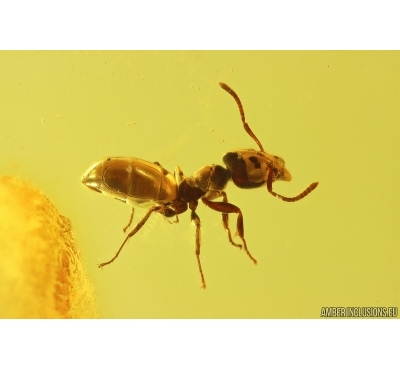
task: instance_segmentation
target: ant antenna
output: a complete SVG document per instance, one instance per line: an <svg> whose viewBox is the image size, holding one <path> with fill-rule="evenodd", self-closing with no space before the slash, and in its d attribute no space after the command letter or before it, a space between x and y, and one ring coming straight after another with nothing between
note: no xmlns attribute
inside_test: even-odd
<svg viewBox="0 0 400 370"><path fill-rule="evenodd" d="M269 171L267 182L267 188L270 194L281 199L282 200L288 202L294 202L299 200L305 197L317 187L319 183L317 182L312 183L312 184L301 193L298 195L294 197L286 197L279 194L278 194L272 190L273 174L273 172L271 168Z"/></svg>
<svg viewBox="0 0 400 370"><path fill-rule="evenodd" d="M220 82L219 85L232 96L235 100L238 106L241 118L244 128L246 131L253 139L257 144L262 152L265 152L261 143L252 131L249 126L245 121L245 116L242 104L238 96L233 89L232 89L227 85L224 83Z"/></svg>

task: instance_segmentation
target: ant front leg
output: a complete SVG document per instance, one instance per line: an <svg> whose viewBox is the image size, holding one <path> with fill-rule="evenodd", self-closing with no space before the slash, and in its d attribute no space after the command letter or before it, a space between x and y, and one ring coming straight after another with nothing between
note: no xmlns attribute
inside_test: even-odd
<svg viewBox="0 0 400 370"><path fill-rule="evenodd" d="M238 215L237 222L237 228L236 232L242 241L244 249L249 258L250 258L255 265L258 262L253 258L248 249L244 236L244 229L243 216L240 208L230 203L226 202L215 202L205 199L207 198L202 198L203 203L207 206L214 210L219 212L228 214L229 213L235 213Z"/></svg>
<svg viewBox="0 0 400 370"><path fill-rule="evenodd" d="M198 203L197 201L192 201L194 202L190 202L189 207L191 210L191 220L194 224L196 228L196 238L195 236L196 249L195 251L199 270L201 278L202 284L202 289L206 289L206 285L205 280L202 269L200 258L201 235L200 233L201 225L200 219L196 212L195 211L197 207Z"/></svg>

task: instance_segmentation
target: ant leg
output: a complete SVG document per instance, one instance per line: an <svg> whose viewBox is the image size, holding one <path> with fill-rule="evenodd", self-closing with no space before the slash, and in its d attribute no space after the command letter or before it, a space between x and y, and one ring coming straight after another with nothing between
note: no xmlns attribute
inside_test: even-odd
<svg viewBox="0 0 400 370"><path fill-rule="evenodd" d="M232 238L231 233L229 226L229 217L228 213L222 213L222 217L223 225L224 229L227 231L229 242L240 249L242 249L242 245L240 244L235 243ZM223 202L226 203L228 202L227 196L225 192L221 192L221 194L223 198Z"/></svg>
<svg viewBox="0 0 400 370"><path fill-rule="evenodd" d="M165 220L171 224L179 223L179 219L177 215L175 215L175 219L174 221L170 221L169 219L164 216L164 220Z"/></svg>
<svg viewBox="0 0 400 370"><path fill-rule="evenodd" d="M202 284L202 289L206 289L206 285L205 280L202 269L200 258L200 252L201 238L200 232L201 224L200 219L196 212L195 211L197 207L197 201L193 202L191 202L189 206L191 210L191 221L195 224L196 228L196 236L195 240L196 244L196 249L195 251L199 270L201 278Z"/></svg>
<svg viewBox="0 0 400 370"><path fill-rule="evenodd" d="M121 251L124 246L129 239L138 232L145 223L152 213L159 210L161 207L157 206L150 209L146 214L134 228L126 237L121 246L118 250L114 257L110 260L106 262L99 264L98 267L101 268L111 263L117 258Z"/></svg>
<svg viewBox="0 0 400 370"><path fill-rule="evenodd" d="M267 182L267 188L270 194L284 201L289 202L294 202L299 200L305 197L317 187L319 183L317 182L312 183L311 185L306 188L303 192L298 195L294 197L286 197L279 194L278 194L272 190L273 176L273 172L271 168L269 171Z"/></svg>
<svg viewBox="0 0 400 370"><path fill-rule="evenodd" d="M249 258L250 258L255 265L258 262L253 258L248 249L244 236L244 229L243 216L240 208L230 203L224 202L215 202L202 198L203 203L207 206L216 211L223 213L235 213L238 215L237 222L237 229L236 233L240 238L242 240L244 249Z"/></svg>
<svg viewBox="0 0 400 370"><path fill-rule="evenodd" d="M244 110L241 102L238 96L234 91L234 90L224 83L220 82L219 85L233 97L236 102L238 106L242 122L245 130L249 135L257 144L262 152L264 152L263 146L256 136L252 131L249 126L245 121L245 119Z"/></svg>
<svg viewBox="0 0 400 370"><path fill-rule="evenodd" d="M123 228L123 232L125 233L127 229L131 226L133 220L134 214L134 207L132 207L131 212L130 218L127 225Z"/></svg>

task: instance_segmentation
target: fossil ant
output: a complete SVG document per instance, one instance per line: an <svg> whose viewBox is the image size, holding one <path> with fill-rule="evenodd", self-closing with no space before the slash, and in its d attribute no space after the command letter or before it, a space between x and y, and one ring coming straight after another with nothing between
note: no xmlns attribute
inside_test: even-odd
<svg viewBox="0 0 400 370"><path fill-rule="evenodd" d="M152 163L136 158L126 158L120 157L108 158L98 162L88 169L82 177L82 183L91 189L124 202L132 207L131 215L128 223L124 228L124 232L131 225L135 207L143 207L148 209L145 215L127 235L114 257L109 261L99 264L99 268L109 264L117 258L127 241L140 230L152 213L156 212L168 218L175 217L184 212L189 208L191 212L191 221L195 224L196 230L195 241L196 247L195 251L203 289L207 287L205 281L200 259L200 219L196 212L199 199L208 207L222 214L223 226L227 233L229 242L233 245L244 250L253 263L258 263L249 252L244 236L244 229L243 216L239 207L230 203L224 190L230 180L240 188L247 189L260 187L266 184L269 193L287 202L294 202L303 198L317 187L318 182L313 183L301 193L294 197L286 197L276 193L272 189L272 183L279 180L284 181L290 181L291 177L283 159L265 152L261 143L252 131L246 122L243 108L240 100L236 93L226 84L220 83L221 87L233 97L237 104L245 131L257 144L260 150L248 149L233 151L229 152L223 156L223 161L226 167L218 165L205 166L196 171L192 176L186 177L178 166L175 170L174 176L157 162ZM228 220L228 213L237 213L236 235L240 238L242 244L235 243L232 238ZM221 196L223 201L213 201Z"/></svg>

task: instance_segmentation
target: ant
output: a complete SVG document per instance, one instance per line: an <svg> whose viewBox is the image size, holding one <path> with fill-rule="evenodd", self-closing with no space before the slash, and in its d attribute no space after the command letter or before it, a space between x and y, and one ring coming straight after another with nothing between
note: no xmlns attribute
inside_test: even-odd
<svg viewBox="0 0 400 370"><path fill-rule="evenodd" d="M178 221L178 215L190 209L191 213L191 220L196 227L195 242L196 247L195 251L203 289L207 288L200 260L200 233L201 223L196 211L200 199L208 207L222 214L223 226L227 233L229 242L233 245L244 250L253 263L257 264L256 260L249 251L244 236L244 225L242 212L239 207L230 203L224 190L230 180L239 188L248 189L260 187L266 184L268 192L286 202L295 202L305 197L318 186L318 182L314 182L301 193L294 197L286 197L276 193L272 189L272 182L277 181L290 181L291 177L283 159L277 156L266 153L261 143L252 131L246 122L242 104L237 94L225 83L220 83L221 87L233 97L239 109L241 119L244 128L248 135L257 143L259 150L247 149L228 152L223 157L224 166L218 165L205 166L196 171L192 176L186 177L178 166L175 170L174 176L157 162L152 163L137 158L115 157L102 160L91 166L82 177L82 183L91 189L124 202L132 207L129 223L124 228L124 232L129 228L133 220L134 207L143 207L148 209L146 214L127 235L114 257L109 261L99 264L99 268L111 263L117 258L127 241L141 229L152 213L156 212L168 218L175 217ZM228 217L230 213L237 213L236 234L240 239L242 244L235 243L232 238ZM221 196L223 201L213 201Z"/></svg>

